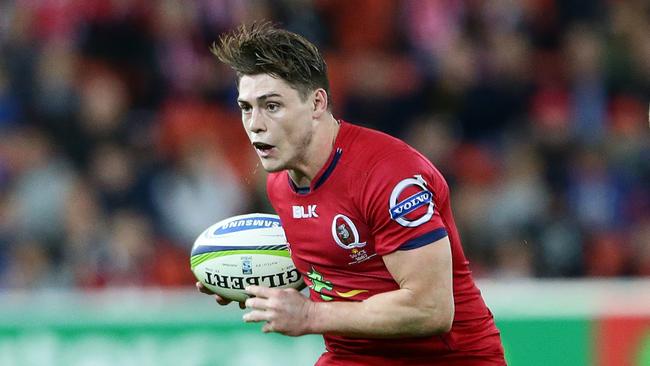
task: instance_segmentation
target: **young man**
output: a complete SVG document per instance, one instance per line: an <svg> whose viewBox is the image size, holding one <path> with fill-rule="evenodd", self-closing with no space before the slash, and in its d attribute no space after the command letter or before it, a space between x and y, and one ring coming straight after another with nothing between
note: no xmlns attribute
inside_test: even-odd
<svg viewBox="0 0 650 366"><path fill-rule="evenodd" d="M251 311L243 316L246 322L264 322L263 331L288 335L323 334L327 349L316 365L505 365L500 336L492 317L472 279L451 212L448 187L443 177L427 159L403 142L382 133L335 119L331 113L326 65L316 47L300 36L264 22L242 27L222 37L212 50L218 59L232 67L238 74L239 103L244 127L268 175L267 188L269 199L282 221L291 249L292 259L310 287L310 299L293 290L282 290L252 286L247 289L254 296L244 303ZM220 305L230 302L215 295Z"/></svg>

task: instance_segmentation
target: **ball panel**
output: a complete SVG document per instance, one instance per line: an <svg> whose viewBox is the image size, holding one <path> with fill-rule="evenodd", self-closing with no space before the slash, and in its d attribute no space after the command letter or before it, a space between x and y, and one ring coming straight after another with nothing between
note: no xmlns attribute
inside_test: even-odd
<svg viewBox="0 0 650 366"><path fill-rule="evenodd" d="M241 253L241 251L234 251L226 255L221 252L213 253L217 255L197 263L193 269L194 276L204 284L207 288L223 297L233 300L242 301L249 297L245 292L245 288L250 285L255 285L273 288L294 288L299 289L303 287L303 280L287 253L289 252L273 251L269 253L263 253L259 251L252 251L252 253Z"/></svg>
<svg viewBox="0 0 650 366"><path fill-rule="evenodd" d="M254 216L256 217L244 217L233 220L228 220L227 222L219 223L210 228L208 232L211 236L225 235L234 233L254 229L275 228L282 227L279 218L260 217Z"/></svg>
<svg viewBox="0 0 650 366"><path fill-rule="evenodd" d="M206 287L222 297L237 301L243 301L249 297L244 290L248 285L257 285L267 287L300 289L305 286L302 277L291 260L287 240L277 215L263 214L248 214L231 217L212 225L199 235L192 248L190 259L190 267L196 278Z"/></svg>
<svg viewBox="0 0 650 366"><path fill-rule="evenodd" d="M234 216L220 221L206 229L203 234L209 237L239 233L239 232L258 229L266 229L281 228L281 223L279 218L277 215L265 214L258 214L249 214Z"/></svg>
<svg viewBox="0 0 650 366"><path fill-rule="evenodd" d="M249 244L251 245L233 246L211 245L201 245L195 246L192 250L191 255L192 257L206 253L226 251L258 250L267 251L287 251L288 248L286 244L276 245L257 245Z"/></svg>
<svg viewBox="0 0 650 366"><path fill-rule="evenodd" d="M192 256L190 260L191 264L191 268L193 271L195 267L204 262L220 257L228 256L249 255L266 255L283 257L290 258L289 252L285 250L255 250L253 249L249 250L228 250L208 252ZM286 249L286 246L283 247Z"/></svg>

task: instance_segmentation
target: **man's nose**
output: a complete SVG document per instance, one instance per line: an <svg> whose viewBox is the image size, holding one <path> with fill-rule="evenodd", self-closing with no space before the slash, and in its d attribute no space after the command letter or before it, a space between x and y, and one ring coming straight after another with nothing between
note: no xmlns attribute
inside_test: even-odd
<svg viewBox="0 0 650 366"><path fill-rule="evenodd" d="M265 129L264 117L261 114L258 109L254 108L252 112L251 116L249 120L249 125L248 127L250 131L254 133L258 133L264 131Z"/></svg>

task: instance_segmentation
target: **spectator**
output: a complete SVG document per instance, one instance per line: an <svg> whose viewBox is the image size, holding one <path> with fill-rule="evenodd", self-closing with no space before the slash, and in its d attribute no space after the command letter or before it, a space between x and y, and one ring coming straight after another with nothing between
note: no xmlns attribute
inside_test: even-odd
<svg viewBox="0 0 650 366"><path fill-rule="evenodd" d="M0 198L0 286L15 288L58 286L89 288L112 285L159 286L191 285L185 259L194 238L208 225L231 214L270 210L254 155L230 153L250 150L232 102L237 94L228 70L212 61L208 48L218 34L241 23L266 18L305 35L322 49L330 67L335 113L352 122L363 113L365 122L410 142L443 170L453 188L452 206L475 273L481 276L536 276L540 277L650 275L647 235L650 216L650 140L647 127L647 97L650 93L650 20L647 1L525 1L390 0L353 2L338 0L184 1L14 1L0 2ZM145 256L154 256L167 269L155 273L142 262Z"/></svg>

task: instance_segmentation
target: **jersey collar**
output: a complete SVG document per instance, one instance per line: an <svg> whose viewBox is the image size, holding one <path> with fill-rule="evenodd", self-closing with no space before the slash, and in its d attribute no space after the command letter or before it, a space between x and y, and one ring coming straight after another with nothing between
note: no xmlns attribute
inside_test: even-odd
<svg viewBox="0 0 650 366"><path fill-rule="evenodd" d="M298 187L291 179L287 172L287 177L289 184L294 192L301 195L306 195L323 185L328 178L330 177L337 165L343 153L343 148L341 145L343 139L343 135L347 129L345 121L339 121L340 125L341 125L337 136L335 140L334 147L331 154L323 168L318 172L312 181L310 187Z"/></svg>

